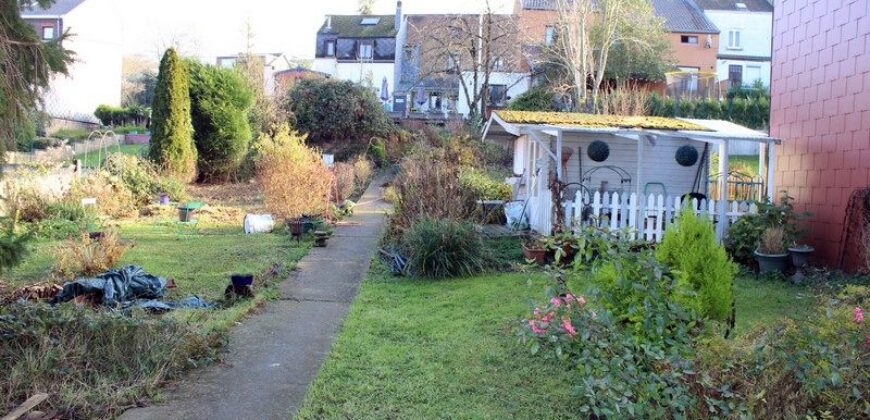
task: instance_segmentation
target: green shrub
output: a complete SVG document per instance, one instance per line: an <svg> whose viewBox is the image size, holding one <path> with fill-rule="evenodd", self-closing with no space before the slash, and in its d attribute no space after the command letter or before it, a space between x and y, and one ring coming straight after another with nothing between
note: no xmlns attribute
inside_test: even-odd
<svg viewBox="0 0 870 420"><path fill-rule="evenodd" d="M720 321L728 320L732 313L733 297L733 283L736 270L725 249L717 243L713 226L708 219L699 217L689 208L682 211L677 218L676 223L668 228L661 243L656 247L656 258L669 266L676 277L682 282L689 285L695 291L698 304L682 302L685 306L696 307L703 316Z"/></svg>
<svg viewBox="0 0 870 420"><path fill-rule="evenodd" d="M749 265L754 263L754 253L765 230L772 227L781 227L785 230L785 243L791 245L800 237L801 233L797 223L808 214L794 211L793 199L784 190L778 204L772 202L766 197L761 202L756 202L757 212L753 214L746 214L730 226L724 242L725 248L735 261Z"/></svg>
<svg viewBox="0 0 870 420"><path fill-rule="evenodd" d="M32 237L28 234L15 234L12 230L7 228L4 233L0 233L0 275L4 274L5 271L15 266L21 262L28 253L27 245Z"/></svg>
<svg viewBox="0 0 870 420"><path fill-rule="evenodd" d="M235 174L248 150L252 134L248 121L248 111L252 104L252 93L246 82L237 71L210 65L204 65L194 60L185 60L190 74L190 93L192 121L198 158L197 169L201 180L225 179Z"/></svg>
<svg viewBox="0 0 870 420"><path fill-rule="evenodd" d="M413 224L402 236L401 247L407 256L406 270L408 274L419 277L434 278L465 276L472 275L483 271L486 266L486 259L482 236L476 231L471 223L445 219L436 219L425 216Z"/></svg>
<svg viewBox="0 0 870 420"><path fill-rule="evenodd" d="M184 182L191 181L195 178L197 155L193 139L193 129L191 121L191 110L188 73L183 61L181 61L174 49L169 48L161 61L153 106L152 136L150 142L149 156L162 170Z"/></svg>
<svg viewBox="0 0 870 420"><path fill-rule="evenodd" d="M512 196L512 188L502 180L495 178L489 174L474 170L465 170L460 174L459 181L461 186L469 192L467 193L479 200L510 200Z"/></svg>
<svg viewBox="0 0 870 420"><path fill-rule="evenodd" d="M63 139L67 139L73 141L78 141L87 139L91 131L83 128L61 128L52 133L52 137Z"/></svg>
<svg viewBox="0 0 870 420"><path fill-rule="evenodd" d="M295 127L300 131L307 134L312 141L317 142L335 140L367 144L373 135L383 137L394 129L381 103L370 89L349 81L307 79L297 82L289 93L287 104L288 111L292 112L295 117Z"/></svg>
<svg viewBox="0 0 870 420"><path fill-rule="evenodd" d="M554 105L555 101L555 95L553 91L546 87L533 87L512 100L508 105L508 110L525 111L558 111Z"/></svg>

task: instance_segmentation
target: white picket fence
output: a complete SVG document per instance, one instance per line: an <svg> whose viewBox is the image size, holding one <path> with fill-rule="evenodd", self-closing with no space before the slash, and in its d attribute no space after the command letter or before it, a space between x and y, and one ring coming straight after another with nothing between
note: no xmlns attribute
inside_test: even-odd
<svg viewBox="0 0 870 420"><path fill-rule="evenodd" d="M640 239L650 242L659 242L668 226L673 223L675 218L684 207L681 197L666 197L659 194L651 194L645 197L634 194L602 193L596 192L591 197L579 191L574 200L563 202L565 209L565 226L570 227L585 224L591 224L616 230L628 230L633 239ZM543 191L528 201L528 214L531 228L548 235L552 229L552 203L549 191ZM744 215L757 212L755 204L749 201L728 201L725 216L728 227ZM718 224L718 200L701 200L693 199L691 205L696 214L711 219L714 224ZM721 233L717 228L717 239L721 241Z"/></svg>

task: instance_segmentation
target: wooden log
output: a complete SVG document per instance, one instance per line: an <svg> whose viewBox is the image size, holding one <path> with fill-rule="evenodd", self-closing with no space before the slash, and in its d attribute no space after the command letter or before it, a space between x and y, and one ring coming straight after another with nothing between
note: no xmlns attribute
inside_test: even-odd
<svg viewBox="0 0 870 420"><path fill-rule="evenodd" d="M11 412L4 416L1 420L16 420L18 419L29 411L48 398L48 394L43 393L39 393L30 397L23 403Z"/></svg>

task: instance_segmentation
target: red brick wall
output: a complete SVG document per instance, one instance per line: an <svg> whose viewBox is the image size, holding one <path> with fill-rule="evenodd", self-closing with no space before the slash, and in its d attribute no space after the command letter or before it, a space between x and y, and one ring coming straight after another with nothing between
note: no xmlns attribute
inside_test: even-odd
<svg viewBox="0 0 870 420"><path fill-rule="evenodd" d="M773 33L771 131L772 136L782 138L782 145L777 147L775 183L777 190L786 190L796 198L798 208L814 213L807 224L808 232L807 241L816 247L819 261L833 266L838 260L846 204L851 194L858 188L870 185L870 0L776 0Z"/></svg>

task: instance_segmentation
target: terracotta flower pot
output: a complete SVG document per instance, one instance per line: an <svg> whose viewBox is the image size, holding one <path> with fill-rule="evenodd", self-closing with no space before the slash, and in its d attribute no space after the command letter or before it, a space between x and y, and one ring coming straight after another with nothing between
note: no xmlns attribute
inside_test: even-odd
<svg viewBox="0 0 870 420"><path fill-rule="evenodd" d="M543 248L530 248L523 244L522 251L523 249L523 255L526 260L532 260L535 264L542 265L546 262L547 256L547 250Z"/></svg>

